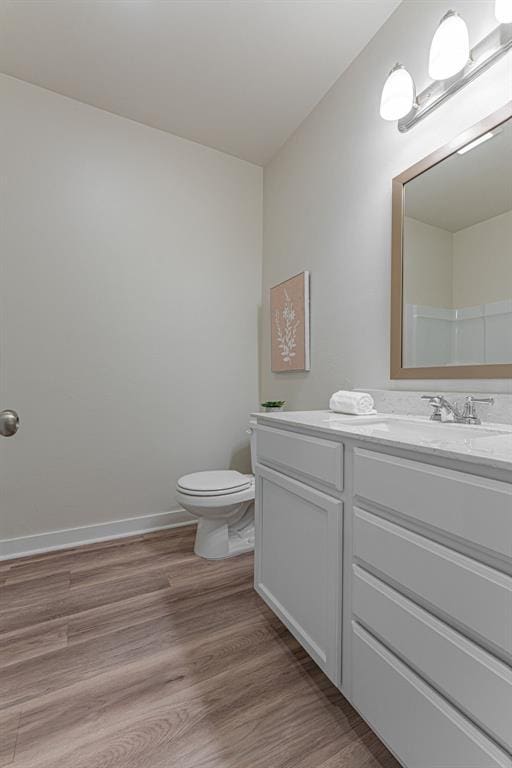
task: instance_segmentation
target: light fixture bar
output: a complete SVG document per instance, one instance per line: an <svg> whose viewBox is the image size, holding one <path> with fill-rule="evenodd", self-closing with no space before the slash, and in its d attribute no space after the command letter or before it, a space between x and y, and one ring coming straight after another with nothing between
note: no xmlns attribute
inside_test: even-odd
<svg viewBox="0 0 512 768"><path fill-rule="evenodd" d="M398 121L398 128L400 132L405 133L427 116L454 94L473 81L502 57L512 48L512 25L500 25L473 47L470 54L470 61L462 72L445 81L434 82L417 96L416 104L408 115Z"/></svg>

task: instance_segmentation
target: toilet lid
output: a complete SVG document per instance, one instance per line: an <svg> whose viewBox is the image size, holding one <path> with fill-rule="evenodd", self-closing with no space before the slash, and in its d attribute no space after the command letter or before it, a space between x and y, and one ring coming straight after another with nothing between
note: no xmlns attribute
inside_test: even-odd
<svg viewBox="0 0 512 768"><path fill-rule="evenodd" d="M206 495L222 493L230 493L243 490L249 487L251 483L251 477L240 473L236 471L224 470L216 470L212 471L205 471L186 475L179 479L177 486L185 491Z"/></svg>

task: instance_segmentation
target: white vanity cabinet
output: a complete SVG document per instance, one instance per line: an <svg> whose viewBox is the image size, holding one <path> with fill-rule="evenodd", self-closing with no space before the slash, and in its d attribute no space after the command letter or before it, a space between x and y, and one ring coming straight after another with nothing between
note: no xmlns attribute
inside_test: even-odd
<svg viewBox="0 0 512 768"><path fill-rule="evenodd" d="M339 686L341 682L341 655L342 521L343 503L341 497L343 470L343 447L340 443L264 428L257 430L256 505L256 532L255 587L257 591L332 681Z"/></svg>
<svg viewBox="0 0 512 768"><path fill-rule="evenodd" d="M255 588L406 768L512 768L512 456L510 469L427 453L418 445L414 450L346 434L313 428L306 420L303 428L262 419L257 436L256 560Z"/></svg>
<svg viewBox="0 0 512 768"><path fill-rule="evenodd" d="M353 451L353 502L351 506L352 545L350 579L350 700L407 768L512 768L512 484L459 469L454 470L354 446Z"/></svg>

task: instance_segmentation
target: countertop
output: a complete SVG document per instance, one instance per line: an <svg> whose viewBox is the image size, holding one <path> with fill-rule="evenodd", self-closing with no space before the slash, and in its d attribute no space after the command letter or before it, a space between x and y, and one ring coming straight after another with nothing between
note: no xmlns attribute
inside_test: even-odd
<svg viewBox="0 0 512 768"><path fill-rule="evenodd" d="M366 442L458 460L496 469L512 472L512 425L484 423L476 427L452 423L439 424L422 417L381 413L370 416L352 416L334 413L327 410L265 413L256 413L258 424L276 427L292 427L305 432L351 438ZM493 435L485 434L485 430L493 430Z"/></svg>

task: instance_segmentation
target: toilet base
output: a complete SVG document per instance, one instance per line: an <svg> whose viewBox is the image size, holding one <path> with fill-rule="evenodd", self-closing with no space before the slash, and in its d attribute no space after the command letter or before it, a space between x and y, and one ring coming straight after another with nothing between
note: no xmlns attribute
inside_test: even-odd
<svg viewBox="0 0 512 768"><path fill-rule="evenodd" d="M254 506L252 502L249 509L235 524L220 520L200 518L198 523L194 549L195 554L206 559L217 560L231 557L254 550L254 521L253 514Z"/></svg>

